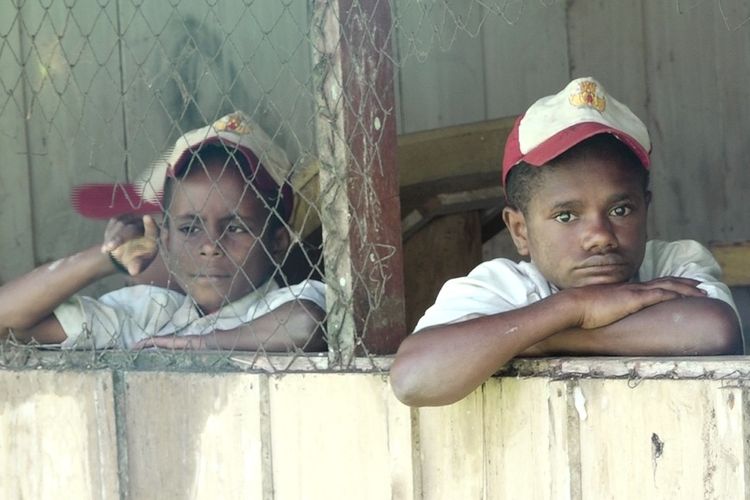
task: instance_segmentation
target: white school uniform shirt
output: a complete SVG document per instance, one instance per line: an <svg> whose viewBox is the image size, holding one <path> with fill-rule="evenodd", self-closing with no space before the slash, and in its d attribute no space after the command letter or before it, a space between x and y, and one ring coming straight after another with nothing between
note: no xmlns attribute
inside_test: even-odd
<svg viewBox="0 0 750 500"><path fill-rule="evenodd" d="M54 314L62 326L67 336L61 347L71 349L129 348L141 340L155 336L176 335L180 336L209 334L217 330L230 330L261 316L288 302L300 300L309 300L325 311L325 285L319 281L307 280L292 286L281 288L272 279L258 289L209 315L201 316L193 300L180 292L150 285L139 285L122 288L106 294L97 299L84 296L73 296L54 310Z"/></svg>
<svg viewBox="0 0 750 500"><path fill-rule="evenodd" d="M555 285L547 281L532 262L514 262L503 257L482 263L467 276L450 280L441 289L434 305L430 307L416 325L415 332L431 326L454 323L482 316L496 314L523 307L547 297L559 291ZM737 313L729 288L720 281L720 267L709 251L696 241L684 240L669 242L654 240L647 242L644 257L635 280L642 282L666 276L691 278L701 282L699 287L707 292L707 296L727 302Z"/></svg>

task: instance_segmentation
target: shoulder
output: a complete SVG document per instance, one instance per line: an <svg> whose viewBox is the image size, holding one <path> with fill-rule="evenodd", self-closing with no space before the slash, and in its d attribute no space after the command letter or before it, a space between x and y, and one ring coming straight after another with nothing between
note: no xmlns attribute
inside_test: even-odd
<svg viewBox="0 0 750 500"><path fill-rule="evenodd" d="M692 240L680 240L669 242L658 240L652 240L647 243L643 261L639 273L640 280L645 281L666 276L675 276L692 277L693 274L710 276L718 280L720 275L720 267L708 249L696 241Z"/></svg>
<svg viewBox="0 0 750 500"><path fill-rule="evenodd" d="M434 304L425 313L417 325L417 330L436 325L456 322L474 317L500 313L524 306L551 295L554 291L535 266L527 262L514 262L508 259L498 258L480 264L466 276L450 280L443 285Z"/></svg>
<svg viewBox="0 0 750 500"><path fill-rule="evenodd" d="M152 285L135 285L118 289L101 296L98 301L108 306L128 311L131 315L136 316L147 314L152 310L174 309L179 308L186 299L185 295L176 291Z"/></svg>
<svg viewBox="0 0 750 500"><path fill-rule="evenodd" d="M472 270L466 278L479 280L495 284L509 284L505 282L509 279L511 283L516 281L533 283L543 279L546 282L539 271L534 264L524 261L517 262L504 258L496 258L482 263Z"/></svg>
<svg viewBox="0 0 750 500"><path fill-rule="evenodd" d="M277 304L269 309L272 309L284 303L296 300L307 300L313 302L321 308L325 310L325 295L326 287L322 282L315 280L305 280L300 283L283 287L277 287L266 294L265 301L271 304Z"/></svg>
<svg viewBox="0 0 750 500"><path fill-rule="evenodd" d="M156 334L165 325L172 321L179 309L186 303L187 297L181 293L149 285L139 285L115 290L96 299L91 297L77 296L56 308L54 313L68 337L62 346L72 348L85 348L128 347L145 336Z"/></svg>
<svg viewBox="0 0 750 500"><path fill-rule="evenodd" d="M257 290L236 301L221 308L216 314L204 317L195 324L201 325L207 321L216 321L216 329L227 330L251 321L272 311L290 302L305 301L311 302L318 306L321 310L325 311L325 285L319 281L311 280L306 280L297 284L281 287L273 281L268 282Z"/></svg>
<svg viewBox="0 0 750 500"><path fill-rule="evenodd" d="M728 286L721 282L721 271L720 266L708 249L696 241L692 240L681 240L670 242L655 240L647 243L646 251L643 263L639 271L639 281L645 281L668 276L694 279L700 282L699 288L703 289L709 297L723 301L732 307L737 314L737 309Z"/></svg>

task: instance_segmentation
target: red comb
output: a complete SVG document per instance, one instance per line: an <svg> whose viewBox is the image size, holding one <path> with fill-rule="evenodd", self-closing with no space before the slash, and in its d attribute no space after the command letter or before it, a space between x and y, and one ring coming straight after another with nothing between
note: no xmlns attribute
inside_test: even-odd
<svg viewBox="0 0 750 500"><path fill-rule="evenodd" d="M144 201L135 186L131 184L83 184L73 188L71 192L71 202L76 212L85 217L96 219L106 219L128 213L140 215L157 213L161 211L161 204L148 201Z"/></svg>

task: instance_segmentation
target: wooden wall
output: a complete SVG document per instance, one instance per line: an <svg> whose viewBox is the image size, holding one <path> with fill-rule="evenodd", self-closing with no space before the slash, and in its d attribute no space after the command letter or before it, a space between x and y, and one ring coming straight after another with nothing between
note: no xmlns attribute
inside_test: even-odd
<svg viewBox="0 0 750 500"><path fill-rule="evenodd" d="M712 240L731 241L750 240L750 215L745 198L750 188L750 91L750 24L746 24L750 11L736 2L684 1L635 2L596 0L501 2L512 25L501 16L487 15L470 0L449 0L429 10L407 1L397 2L396 10L405 14L399 32L401 131L407 132L522 113L536 98L559 91L571 77L596 76L616 98L628 104L648 125L653 138L653 203L650 218L650 236L667 239L694 238L705 243ZM458 16L467 28L455 34L446 29L431 32L430 23L443 26ZM513 12L513 4L523 6Z"/></svg>
<svg viewBox="0 0 750 500"><path fill-rule="evenodd" d="M308 37L309 14L307 1L212 3L190 0L173 3L109 2L95 8L78 3L30 1L0 4L0 149L5 154L0 176L0 281L5 281L32 267L99 241L103 225L81 220L71 209L67 198L70 187L78 183L125 180L134 177L182 131L237 106L249 110L296 157L311 152L313 95ZM652 237L731 241L750 239L750 222L745 197L750 187L750 141L746 140L750 122L750 24L741 24L749 13L737 3L669 0L660 2L588 0L504 2L394 0L394 53L399 66L396 81L399 126L402 133L519 114L537 97L559 90L571 77L593 75L648 122L654 140L653 203L650 219Z"/></svg>
<svg viewBox="0 0 750 500"><path fill-rule="evenodd" d="M291 373L280 375L234 372L213 373L113 370L2 370L0 377L0 498L55 498L64 490L66 497L86 499L132 498L395 499L578 499L585 498L714 499L745 498L750 494L748 434L748 361L736 359L714 360L587 360L516 361L513 369L525 375L493 378L458 404L439 408L409 409L394 399L385 373Z"/></svg>

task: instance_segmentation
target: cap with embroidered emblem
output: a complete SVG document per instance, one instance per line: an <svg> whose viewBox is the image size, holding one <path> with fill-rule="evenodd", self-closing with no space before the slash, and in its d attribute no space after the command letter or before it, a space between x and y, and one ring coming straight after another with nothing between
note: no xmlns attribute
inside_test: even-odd
<svg viewBox="0 0 750 500"><path fill-rule="evenodd" d="M506 142L502 167L502 184L505 185L508 174L513 167L521 162L534 166L542 166L579 143L597 134L608 133L613 135L632 150L645 168L649 168L650 162L651 141L645 124L626 106L608 94L602 85L591 77L574 79L560 93L541 98L529 107L527 111L516 120Z"/></svg>
<svg viewBox="0 0 750 500"><path fill-rule="evenodd" d="M126 213L137 214L156 213L162 211L162 197L166 178L179 176L190 163L189 158L205 144L218 144L224 146L230 153L239 152L247 159L252 172L251 183L261 192L279 190L282 198L278 208L283 219L288 220L292 212L293 194L288 180L293 166L285 154L259 126L241 111L235 111L204 127L189 131L178 138L174 146L142 173L134 183L86 184L74 187L71 194L72 203L76 211L83 216L97 219L115 217Z"/></svg>

